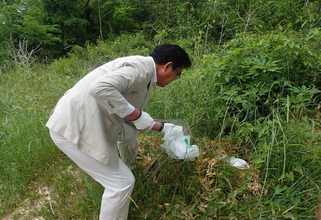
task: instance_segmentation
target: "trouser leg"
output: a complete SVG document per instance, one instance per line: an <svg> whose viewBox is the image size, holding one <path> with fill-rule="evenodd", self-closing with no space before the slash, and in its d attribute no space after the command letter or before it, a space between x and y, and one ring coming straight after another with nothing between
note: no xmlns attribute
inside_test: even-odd
<svg viewBox="0 0 321 220"><path fill-rule="evenodd" d="M84 153L80 151L76 145L70 142L63 137L51 131L50 130L50 134L55 144L74 162L83 170L94 179L102 185L105 189L102 198L100 214L100 220L123 220L127 219L130 200L129 196L130 197L134 186L135 180L134 176L130 170L123 162L124 161L119 160L119 165L116 167L112 167L108 166L96 160Z"/></svg>

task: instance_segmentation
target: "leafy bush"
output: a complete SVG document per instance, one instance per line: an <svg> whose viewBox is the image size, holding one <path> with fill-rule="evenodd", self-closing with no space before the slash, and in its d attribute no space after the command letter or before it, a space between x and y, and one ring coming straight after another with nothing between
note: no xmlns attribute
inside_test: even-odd
<svg viewBox="0 0 321 220"><path fill-rule="evenodd" d="M88 43L84 48L79 46L75 46L66 58L62 58L54 62L51 67L53 72L63 75L67 75L70 77L80 77L94 69L99 66L109 61L118 57L124 56L135 55L148 55L153 48L152 42L147 41L145 37L142 33L130 34L123 33L123 35L115 39L103 42L98 40L97 45L95 45Z"/></svg>
<svg viewBox="0 0 321 220"><path fill-rule="evenodd" d="M233 132L244 122L254 122L263 117L269 117L276 108L288 120L292 117L299 117L309 114L311 115L316 108L320 99L320 77L318 77L321 67L319 45L315 42L320 42L319 30L313 30L305 36L295 35L291 37L286 34L272 34L259 36L253 35L241 35L225 45L224 49L218 53L204 56L199 65L192 70L196 72L187 71L180 82L176 82L169 86L167 91L156 90L154 101L163 110L157 109L155 113L158 117L188 117L199 133L214 137ZM159 91L165 101L169 96L171 101L167 102L157 99ZM173 111L167 116L168 108ZM152 111L157 108L153 104ZM180 114L181 110L185 114Z"/></svg>
<svg viewBox="0 0 321 220"><path fill-rule="evenodd" d="M204 73L222 85L222 89L218 97L228 102L230 110L230 116L235 118L238 121L249 121L256 120L261 117L265 117L269 115L274 108L283 109L285 114L290 108L294 115L301 113L302 108L305 110L314 110L316 103L321 100L318 95L320 92L320 79L316 76L319 74L321 67L319 60L320 52L315 44L315 39L318 35L319 31L315 30L303 38L299 39L299 35L290 37L285 34L271 34L263 36L241 36L233 40L226 45L224 53L219 57L216 55L204 58Z"/></svg>

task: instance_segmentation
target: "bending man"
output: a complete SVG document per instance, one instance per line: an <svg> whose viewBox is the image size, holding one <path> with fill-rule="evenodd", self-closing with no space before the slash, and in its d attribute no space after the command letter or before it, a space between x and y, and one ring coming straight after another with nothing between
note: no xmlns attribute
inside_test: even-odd
<svg viewBox="0 0 321 220"><path fill-rule="evenodd" d="M100 214L100 219L127 219L129 206L129 197L133 190L135 179L129 167L119 158L117 144L120 133L131 136L126 138L129 147L137 148L136 130L142 131L153 130L163 132L171 128L174 124L156 122L148 113L144 112L143 108L147 102L153 85L157 85L163 87L181 75L182 70L191 66L191 62L186 52L177 45L166 44L156 47L149 56L132 56L119 58L102 65L86 75L68 91L64 95L58 102L46 125L49 129L52 140L62 151L82 169L105 188L102 198Z"/></svg>

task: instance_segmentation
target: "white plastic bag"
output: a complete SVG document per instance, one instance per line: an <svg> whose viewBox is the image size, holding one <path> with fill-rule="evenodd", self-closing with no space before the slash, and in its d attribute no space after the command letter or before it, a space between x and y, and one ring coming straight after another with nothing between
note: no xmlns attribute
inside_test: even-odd
<svg viewBox="0 0 321 220"><path fill-rule="evenodd" d="M165 148L169 156L175 159L192 160L199 156L199 148L195 145L191 145L190 142L190 136L184 134L182 126L174 126L169 132L165 133L164 138L163 137L164 142L161 146Z"/></svg>
<svg viewBox="0 0 321 220"><path fill-rule="evenodd" d="M225 155L220 158L221 159L227 160L225 161L227 162L232 166L239 169L249 169L249 167L250 167L246 161L240 158L236 158L232 156L233 157L227 157L229 156Z"/></svg>

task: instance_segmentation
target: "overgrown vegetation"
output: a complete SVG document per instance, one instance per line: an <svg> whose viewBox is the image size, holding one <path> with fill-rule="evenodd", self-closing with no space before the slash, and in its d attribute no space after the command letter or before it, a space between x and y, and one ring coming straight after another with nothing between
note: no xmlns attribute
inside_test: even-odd
<svg viewBox="0 0 321 220"><path fill-rule="evenodd" d="M193 67L183 73L182 78L163 88L156 87L146 110L155 118L186 119L191 127L194 143L200 147L201 155L196 161L172 161L160 146L162 135L151 132L141 134L138 164L135 170L136 184L131 200L130 219L314 219L320 195L321 168L319 158L321 154L320 115L321 30L319 22L320 6L318 1L175 1L164 1L109 1L103 4L99 1L87 1L88 10L99 10L94 5L100 4L101 13L109 7L113 15L106 23L92 23L94 28L103 30L102 35L88 31L92 38L74 34L75 26L80 33L86 28L86 18L76 18L84 8L80 3L67 8L75 13L63 14L69 18L59 16L63 11L51 4L77 3L69 1L38 1L53 14L46 19L40 16L38 9L29 6L36 1L4 1L0 3L1 34L0 54L3 58L0 70L0 161L0 214L1 218L24 219L39 217L47 219L97 219L102 191L102 187L83 173L53 145L44 126L50 112L61 95L87 72L116 57L139 54L147 56L154 46L160 43L176 43L185 47L193 60ZM250 170L237 170L219 158L225 154L242 158L249 162ZM67 46L76 41L81 42L78 46L73 46L67 56L54 60L44 59L48 53L63 54L68 50L60 50L54 42ZM43 35L28 35L31 17L41 23ZM21 6L24 2L26 13L20 13ZM58 26L51 22L55 19L60 22ZM38 49L37 42L42 44ZM99 16L92 11L92 15Z"/></svg>

